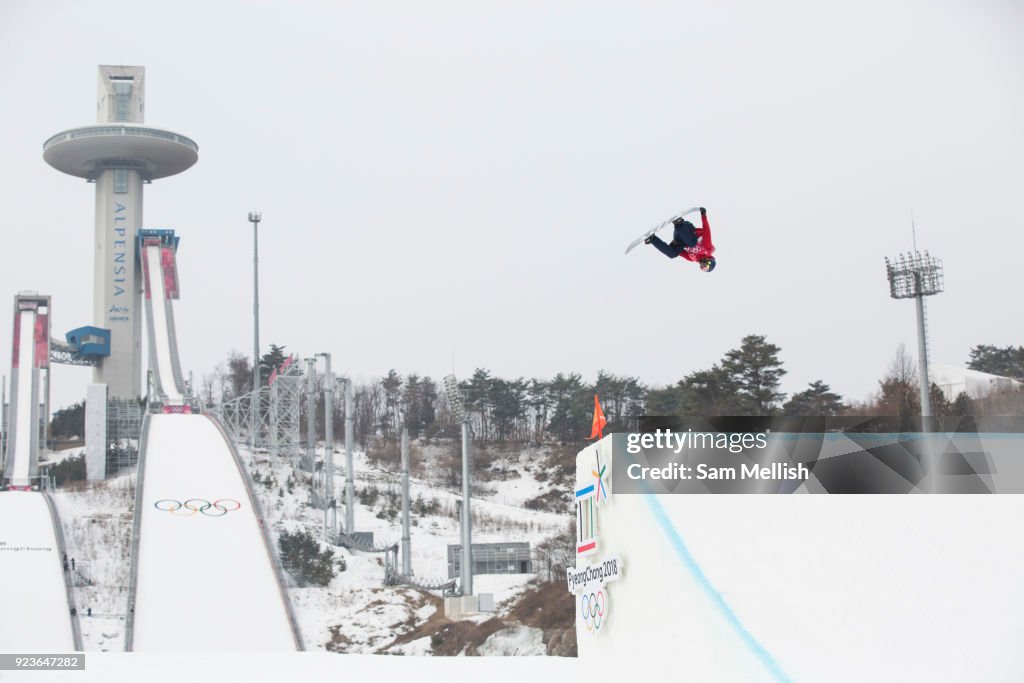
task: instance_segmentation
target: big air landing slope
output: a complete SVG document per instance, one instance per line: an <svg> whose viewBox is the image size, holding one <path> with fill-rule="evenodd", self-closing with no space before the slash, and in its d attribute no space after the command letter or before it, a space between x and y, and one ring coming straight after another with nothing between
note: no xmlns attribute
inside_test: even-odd
<svg viewBox="0 0 1024 683"><path fill-rule="evenodd" d="M610 479L594 475L603 466L613 468L612 436L577 455L578 531L596 547L577 558L577 568L593 567L592 578L613 559L619 576L577 587L577 628L580 662L585 671L660 673L684 681L949 681L1024 681L1024 583L1020 579L1024 550L1018 526L1024 517L1024 497L1017 495L805 495L615 494Z"/></svg>

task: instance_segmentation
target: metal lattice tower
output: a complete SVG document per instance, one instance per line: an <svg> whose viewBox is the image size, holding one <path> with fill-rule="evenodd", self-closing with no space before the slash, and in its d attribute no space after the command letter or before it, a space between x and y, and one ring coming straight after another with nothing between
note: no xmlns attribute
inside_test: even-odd
<svg viewBox="0 0 1024 683"><path fill-rule="evenodd" d="M923 418L931 417L930 394L930 377L928 367L928 345L927 322L924 297L944 292L944 275L942 262L925 251L922 253L915 250L898 256L893 259L885 258L891 297L895 299L915 298L917 314L921 413Z"/></svg>
<svg viewBox="0 0 1024 683"><path fill-rule="evenodd" d="M135 466L138 461L139 444L144 413L141 403L136 400L111 398L107 404L107 436L106 471L110 473L122 468Z"/></svg>
<svg viewBox="0 0 1024 683"><path fill-rule="evenodd" d="M300 409L304 380L300 364L291 357L269 379L269 436L271 453L280 458L288 458L296 468L302 451L300 437Z"/></svg>
<svg viewBox="0 0 1024 683"><path fill-rule="evenodd" d="M250 443L252 408L253 401L256 401L257 416L256 445L261 446L266 445L267 441L265 436L270 430L270 387L262 387L257 391L244 394L222 404L219 409L220 415L233 441L238 445Z"/></svg>
<svg viewBox="0 0 1024 683"><path fill-rule="evenodd" d="M300 435L300 408L305 381L300 362L291 357L271 375L268 385L221 404L218 411L222 421L235 445L251 444L251 431L254 403L257 421L255 445L268 447L272 456L288 458L296 467L303 452Z"/></svg>

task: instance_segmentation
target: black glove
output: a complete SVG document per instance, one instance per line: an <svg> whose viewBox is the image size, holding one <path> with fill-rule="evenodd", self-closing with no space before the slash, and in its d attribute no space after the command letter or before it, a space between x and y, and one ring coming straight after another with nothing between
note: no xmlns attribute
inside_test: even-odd
<svg viewBox="0 0 1024 683"><path fill-rule="evenodd" d="M699 208L700 213L702 216L706 215L706 208L702 207Z"/></svg>

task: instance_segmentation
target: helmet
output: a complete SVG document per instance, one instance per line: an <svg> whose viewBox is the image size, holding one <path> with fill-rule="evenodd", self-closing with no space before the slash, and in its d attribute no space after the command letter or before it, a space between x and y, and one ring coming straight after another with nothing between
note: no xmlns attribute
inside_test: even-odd
<svg viewBox="0 0 1024 683"><path fill-rule="evenodd" d="M702 271L710 273L715 269L716 265L716 261L714 257L707 257L699 261L699 266Z"/></svg>

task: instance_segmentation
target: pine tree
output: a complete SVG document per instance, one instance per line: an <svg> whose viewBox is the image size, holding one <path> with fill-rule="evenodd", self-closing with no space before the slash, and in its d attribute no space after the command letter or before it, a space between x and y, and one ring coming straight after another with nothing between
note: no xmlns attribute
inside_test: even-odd
<svg viewBox="0 0 1024 683"><path fill-rule="evenodd" d="M319 542L309 533L304 531L291 532L283 531L280 535L278 543L283 567L295 580L301 586L313 585L322 586L329 584L334 575L334 554L330 548L321 550Z"/></svg>
<svg viewBox="0 0 1024 683"><path fill-rule="evenodd" d="M778 390L781 378L786 372L777 356L781 348L767 342L763 335L747 335L741 342L740 348L729 351L722 362L722 368L728 375L729 379L735 386L740 403L737 407L752 414L761 415L770 415L777 409L777 405L786 395Z"/></svg>
<svg viewBox="0 0 1024 683"><path fill-rule="evenodd" d="M593 406L593 397L589 387L583 384L581 375L574 373L567 375L559 373L548 383L549 402L552 408L547 430L563 444L576 443L588 436Z"/></svg>
<svg viewBox="0 0 1024 683"><path fill-rule="evenodd" d="M809 384L805 391L793 394L789 400L783 406L782 410L784 415L799 416L829 416L836 415L845 407L841 396L831 391L830 387L821 380L817 380Z"/></svg>
<svg viewBox="0 0 1024 683"><path fill-rule="evenodd" d="M967 364L970 369L1011 378L1024 379L1024 346L1017 346L997 347L989 345L980 345L971 349L970 354L971 361Z"/></svg>
<svg viewBox="0 0 1024 683"><path fill-rule="evenodd" d="M515 436L517 422L525 415L526 406L525 401L526 384L521 377L511 381L496 379L491 380L488 401L491 411L491 418L494 431L494 437L499 441L504 441Z"/></svg>
<svg viewBox="0 0 1024 683"><path fill-rule="evenodd" d="M402 377L392 368L385 378L381 379L380 385L383 392L384 412L380 417L380 430L382 436L386 442L393 437L395 430L400 428L399 410L402 385Z"/></svg>
<svg viewBox="0 0 1024 683"><path fill-rule="evenodd" d="M690 374L679 383L679 414L692 416L709 415L742 415L750 412L750 402L741 394L739 385L734 376L735 369L730 371L719 365L715 365L709 370L698 371Z"/></svg>
<svg viewBox="0 0 1024 683"><path fill-rule="evenodd" d="M261 385L265 386L274 370L280 368L287 358L284 352L285 347L271 344L269 350L260 358L260 371Z"/></svg>
<svg viewBox="0 0 1024 683"><path fill-rule="evenodd" d="M551 401L547 382L533 377L528 384L526 400L532 417L531 424L532 439L538 445L542 442L547 427Z"/></svg>
<svg viewBox="0 0 1024 683"><path fill-rule="evenodd" d="M69 439L75 437L83 437L85 433L85 401L82 401L56 411L51 421L50 430L51 436L56 439Z"/></svg>

